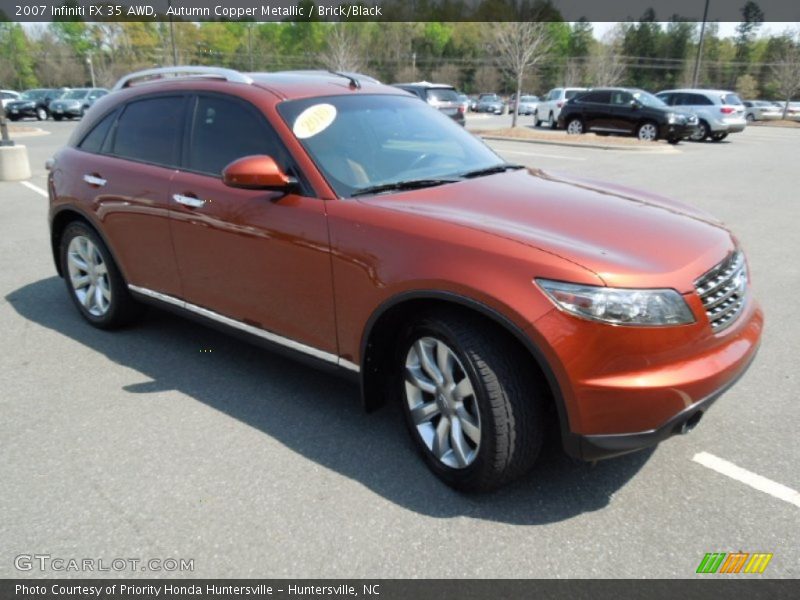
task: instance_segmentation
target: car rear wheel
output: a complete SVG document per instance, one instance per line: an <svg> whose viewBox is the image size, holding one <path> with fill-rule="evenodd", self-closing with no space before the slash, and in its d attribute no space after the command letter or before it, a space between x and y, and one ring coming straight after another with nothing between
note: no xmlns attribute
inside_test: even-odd
<svg viewBox="0 0 800 600"><path fill-rule="evenodd" d="M568 121L566 130L568 134L577 135L584 133L584 126L582 120L579 118L573 118Z"/></svg>
<svg viewBox="0 0 800 600"><path fill-rule="evenodd" d="M705 121L701 121L695 131L689 138L693 141L702 141L710 135L710 129L708 125Z"/></svg>
<svg viewBox="0 0 800 600"><path fill-rule="evenodd" d="M711 135L711 140L714 142L719 142L727 138L729 134L725 133L715 133Z"/></svg>
<svg viewBox="0 0 800 600"><path fill-rule="evenodd" d="M557 127L557 122L554 117L554 114L551 112L549 115L548 120L548 124L551 129L556 129Z"/></svg>
<svg viewBox="0 0 800 600"><path fill-rule="evenodd" d="M461 490L486 490L495 488L524 473L533 465L540 449L542 437L542 393L530 375L530 366L521 364L518 350L492 325L465 315L433 313L417 321L404 332L397 359L403 409L411 435L429 468L448 485Z"/></svg>
<svg viewBox="0 0 800 600"><path fill-rule="evenodd" d="M53 119L56 121L61 121L63 118L63 116L61 115L53 115Z"/></svg>
<svg viewBox="0 0 800 600"><path fill-rule="evenodd" d="M39 108L36 110L36 114L37 120L42 121L47 120L48 115L44 108Z"/></svg>
<svg viewBox="0 0 800 600"><path fill-rule="evenodd" d="M637 138L641 141L647 141L649 142L658 140L658 128L656 124L652 122L646 122L639 125L637 129Z"/></svg>
<svg viewBox="0 0 800 600"><path fill-rule="evenodd" d="M62 271L69 294L82 316L94 326L103 329L112 329L126 324L141 313L141 306L132 298L122 277L109 251L97 233L85 223L77 221L67 226L62 236L60 247L60 256Z"/></svg>
<svg viewBox="0 0 800 600"><path fill-rule="evenodd" d="M534 119L533 123L535 128L540 126L542 122L538 117L538 111L534 111L533 115Z"/></svg>
<svg viewBox="0 0 800 600"><path fill-rule="evenodd" d="M751 123L755 121L755 118L753 114L747 114L746 117L747 122L750 123Z"/></svg>

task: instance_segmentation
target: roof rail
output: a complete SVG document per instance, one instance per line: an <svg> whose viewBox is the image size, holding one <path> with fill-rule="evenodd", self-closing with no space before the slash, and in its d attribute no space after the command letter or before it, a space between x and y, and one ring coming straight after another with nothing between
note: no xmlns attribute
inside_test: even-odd
<svg viewBox="0 0 800 600"><path fill-rule="evenodd" d="M252 84L253 80L249 77L235 70L218 67L192 66L177 66L148 69L129 74L121 78L114 86L112 91L117 91L128 87L135 82L145 83L158 81L168 78L215 78L237 83Z"/></svg>

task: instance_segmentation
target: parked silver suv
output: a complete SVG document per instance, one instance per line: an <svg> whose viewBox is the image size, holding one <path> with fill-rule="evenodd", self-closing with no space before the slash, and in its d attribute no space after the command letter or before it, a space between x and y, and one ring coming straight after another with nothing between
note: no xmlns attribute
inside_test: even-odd
<svg viewBox="0 0 800 600"><path fill-rule="evenodd" d="M694 113L698 116L699 124L696 134L689 138L695 141L701 141L709 137L712 141L720 141L726 138L729 134L743 131L747 124L745 116L745 108L740 98L734 92L722 90L688 89L659 91L656 95L668 105L678 107L682 110Z"/></svg>
<svg viewBox="0 0 800 600"><path fill-rule="evenodd" d="M549 91L545 98L539 102L534 113L534 126L538 127L544 120L553 129L557 129L559 116L562 108L566 102L577 95L577 94L586 90L586 88L578 87L566 87L564 88L555 88Z"/></svg>

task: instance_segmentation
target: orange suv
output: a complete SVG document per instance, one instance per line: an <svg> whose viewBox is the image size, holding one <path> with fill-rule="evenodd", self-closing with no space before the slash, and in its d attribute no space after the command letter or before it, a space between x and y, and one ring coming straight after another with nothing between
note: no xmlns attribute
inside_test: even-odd
<svg viewBox="0 0 800 600"><path fill-rule="evenodd" d="M511 165L446 116L404 92L355 74L312 72L246 74L218 68L186 67L144 71L124 77L109 95L97 101L49 166L50 220L53 256L73 302L90 325L110 329L130 322L145 303L168 307L357 379L367 410L391 401L401 403L410 433L428 466L444 481L459 489L489 489L521 475L535 462L546 428L557 428L567 454L590 460L622 454L690 430L719 395L746 370L756 352L763 325L762 311L749 289L747 262L735 238L719 223L698 210L649 193Z"/></svg>

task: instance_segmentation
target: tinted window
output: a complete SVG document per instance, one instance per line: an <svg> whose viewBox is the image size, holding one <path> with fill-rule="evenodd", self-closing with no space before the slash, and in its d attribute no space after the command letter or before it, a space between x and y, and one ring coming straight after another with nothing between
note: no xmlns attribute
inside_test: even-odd
<svg viewBox="0 0 800 600"><path fill-rule="evenodd" d="M610 103L611 96L611 92L607 91L598 91L594 92L591 92L579 97L579 102L587 102L607 104Z"/></svg>
<svg viewBox="0 0 800 600"><path fill-rule="evenodd" d="M674 105L675 96L674 94L666 93L659 93L661 94L657 94L657 97L667 104L670 105Z"/></svg>
<svg viewBox="0 0 800 600"><path fill-rule="evenodd" d="M166 166L176 166L182 126L184 98L180 97L159 97L132 102L124 110L117 124L111 153L119 156Z"/></svg>
<svg viewBox="0 0 800 600"><path fill-rule="evenodd" d="M458 96L455 91L451 89L438 88L436 89L428 89L427 94L428 99L440 102L458 102Z"/></svg>
<svg viewBox="0 0 800 600"><path fill-rule="evenodd" d="M239 158L251 155L270 155L283 169L287 169L287 158L274 133L261 115L247 105L230 99L209 96L198 98L193 117L192 135L190 140L186 165L191 170L218 176L228 164Z"/></svg>
<svg viewBox="0 0 800 600"><path fill-rule="evenodd" d="M741 99L736 94L730 93L722 96L722 100L724 104L735 105L741 105L742 103Z"/></svg>
<svg viewBox="0 0 800 600"><path fill-rule="evenodd" d="M712 101L704 95L700 94L685 94L681 95L684 97L682 104L687 105L694 106L698 106L713 105Z"/></svg>
<svg viewBox="0 0 800 600"><path fill-rule="evenodd" d="M583 92L583 90L567 90L564 95L567 100L571 99L577 95Z"/></svg>
<svg viewBox="0 0 800 600"><path fill-rule="evenodd" d="M93 153L99 153L108 132L115 119L117 112L115 111L102 119L84 138L78 147L85 151Z"/></svg>

